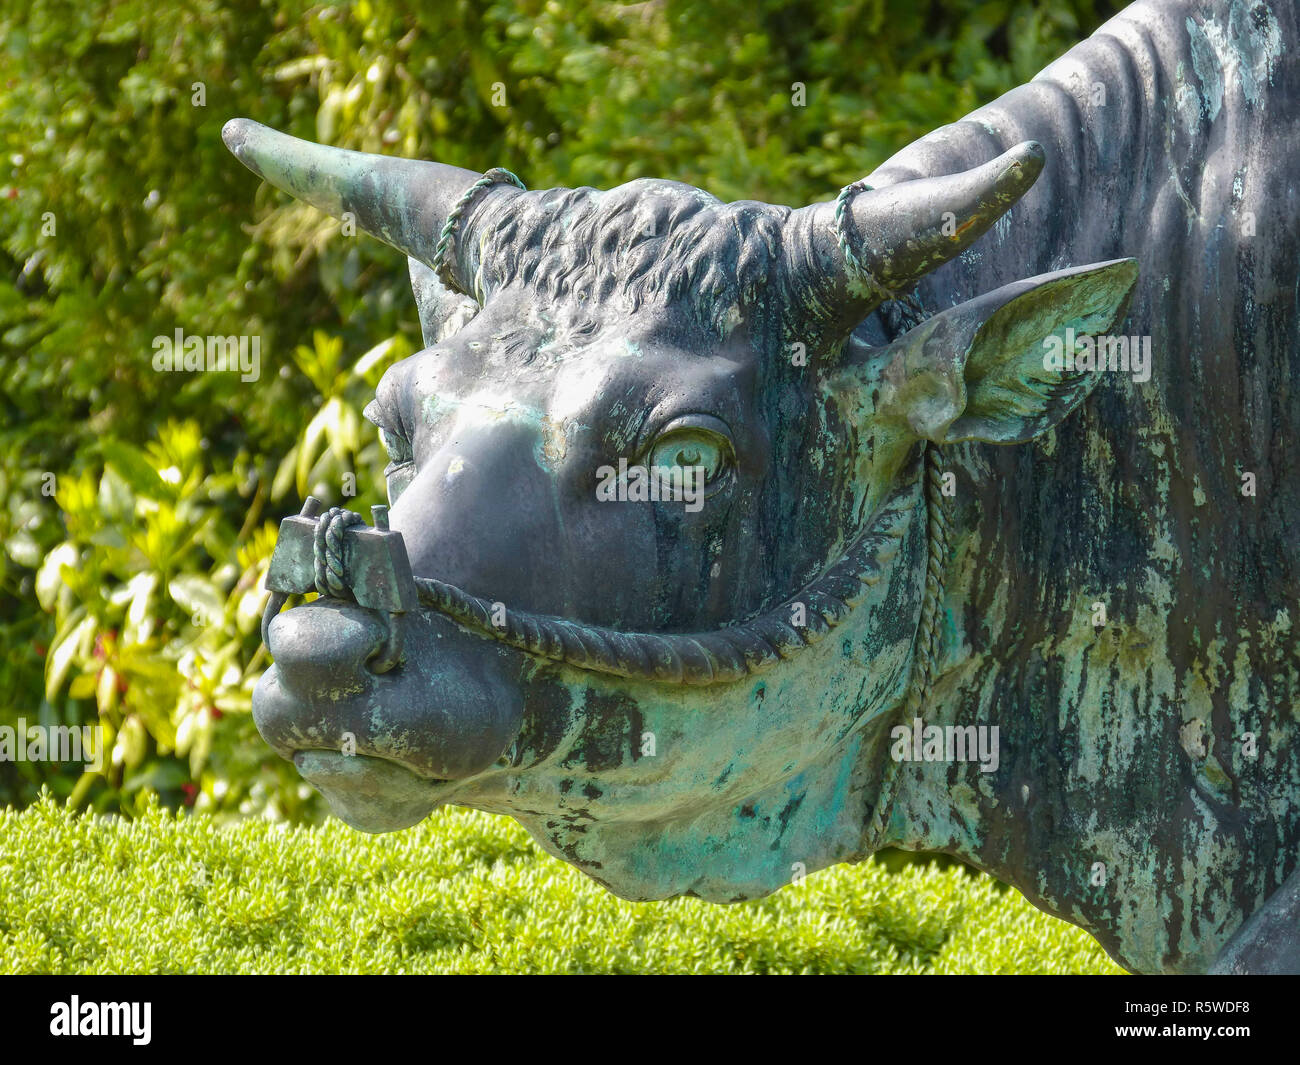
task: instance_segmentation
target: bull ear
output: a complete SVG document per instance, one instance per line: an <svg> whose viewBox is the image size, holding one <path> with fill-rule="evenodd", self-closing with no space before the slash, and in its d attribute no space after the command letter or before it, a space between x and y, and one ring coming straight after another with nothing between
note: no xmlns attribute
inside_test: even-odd
<svg viewBox="0 0 1300 1065"><path fill-rule="evenodd" d="M1093 358L1078 369L1069 341L1106 335L1123 321L1138 274L1137 260L1124 259L1053 272L1010 284L933 316L888 346L893 355L885 366L877 411L881 420L900 422L910 436L942 444L968 440L999 444L1025 443L1052 428L1082 403L1101 378Z"/></svg>

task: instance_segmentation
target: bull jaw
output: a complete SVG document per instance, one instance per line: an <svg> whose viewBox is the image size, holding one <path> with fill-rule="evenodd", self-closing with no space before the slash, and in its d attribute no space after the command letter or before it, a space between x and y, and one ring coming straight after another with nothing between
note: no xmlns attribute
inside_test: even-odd
<svg viewBox="0 0 1300 1065"><path fill-rule="evenodd" d="M874 729L847 738L819 762L741 802L694 809L686 816L658 821L565 821L465 794L466 805L515 818L549 854L576 867L618 897L634 901L660 901L687 895L717 904L759 899L790 885L798 889L806 876L841 862L862 860L872 851L864 832L879 782L879 739Z"/></svg>
<svg viewBox="0 0 1300 1065"><path fill-rule="evenodd" d="M878 845L871 824L889 754L890 726L908 697L920 603L908 597L924 580L927 557L920 476L909 477L911 520L901 535L898 554L831 639L817 640L794 659L750 682L695 689L688 713L681 687L596 678L575 668L559 667L552 693L543 695L538 674L513 766L464 784L455 803L515 818L549 854L577 867L619 897L645 902L689 894L715 903L760 898L832 864L863 858ZM638 746L647 734L656 737L659 753L650 758ZM543 716L549 723L543 746L532 728Z"/></svg>
<svg viewBox="0 0 1300 1065"><path fill-rule="evenodd" d="M293 761L301 776L317 788L326 799L333 813L354 829L369 833L395 831L415 825L446 800L458 782L429 780L394 762L363 755L349 755L329 750L307 750L294 753Z"/></svg>

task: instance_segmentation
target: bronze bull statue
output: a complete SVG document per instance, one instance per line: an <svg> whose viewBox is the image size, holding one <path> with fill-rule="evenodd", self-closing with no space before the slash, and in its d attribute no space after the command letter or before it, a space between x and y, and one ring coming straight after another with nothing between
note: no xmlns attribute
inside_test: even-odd
<svg viewBox="0 0 1300 1065"><path fill-rule="evenodd" d="M1290 0L1143 0L1024 86L918 141L833 200L798 208L719 200L675 181L638 180L614 189L524 191L512 174L337 151L235 119L224 131L230 150L260 177L407 253L427 347L387 372L368 411L389 451L390 520L316 509L287 521L272 565L266 639L275 661L254 696L258 729L353 825L370 832L403 828L447 802L514 816L549 850L628 899L752 900L808 872L892 846L950 853L1013 884L1038 906L1089 930L1121 964L1136 971L1273 970L1300 967L1298 695L1300 691L1300 340L1297 329L1300 191L1300 33ZM313 590L322 597L279 614L286 595Z"/></svg>

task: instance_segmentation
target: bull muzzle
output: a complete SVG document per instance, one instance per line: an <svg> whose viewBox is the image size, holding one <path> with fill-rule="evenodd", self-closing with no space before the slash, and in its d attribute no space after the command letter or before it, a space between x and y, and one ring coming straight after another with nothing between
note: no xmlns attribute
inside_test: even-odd
<svg viewBox="0 0 1300 1065"><path fill-rule="evenodd" d="M271 594L262 621L262 636L275 661L259 680L253 699L253 718L263 738L324 794L337 815L364 831L386 831L416 823L462 782L506 761L523 718L517 663L500 644L460 630L449 618L418 608L418 589L401 534L389 527L387 507L373 507L373 528L357 514L337 508L326 510L310 496L301 513L283 520L265 581ZM289 596L315 591L321 598L280 614Z"/></svg>

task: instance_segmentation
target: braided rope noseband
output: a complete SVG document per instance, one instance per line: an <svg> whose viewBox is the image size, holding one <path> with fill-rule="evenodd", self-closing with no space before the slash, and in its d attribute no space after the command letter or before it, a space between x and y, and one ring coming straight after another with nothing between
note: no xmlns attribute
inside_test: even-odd
<svg viewBox="0 0 1300 1065"><path fill-rule="evenodd" d="M924 594L907 697L903 704L905 716L910 719L918 717L928 701L939 654L939 637L942 620L940 602L943 596L950 530L942 490L942 461L936 444L927 441L925 448L927 559ZM873 186L861 180L844 187L837 197L834 217L837 242L842 255L850 270L867 289L884 301L894 301L902 308L891 331L894 339L921 323L926 315L914 290L898 298L880 283L854 252L848 238L844 220L849 200L859 192L870 191ZM879 849L886 833L898 785L898 763L891 758L885 764L868 828L867 852Z"/></svg>
<svg viewBox="0 0 1300 1065"><path fill-rule="evenodd" d="M452 277L448 264L448 260L455 231L464 212L478 192L495 184L510 184L524 192L527 188L518 177L507 169L497 167L489 169L465 191L450 211L440 232L431 266L441 283L449 290L468 295Z"/></svg>

